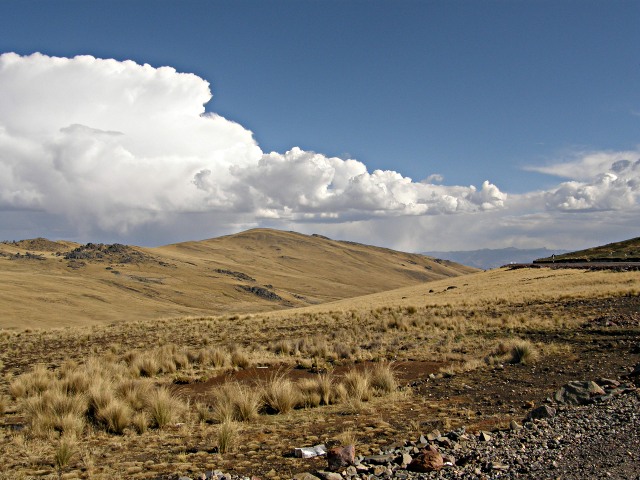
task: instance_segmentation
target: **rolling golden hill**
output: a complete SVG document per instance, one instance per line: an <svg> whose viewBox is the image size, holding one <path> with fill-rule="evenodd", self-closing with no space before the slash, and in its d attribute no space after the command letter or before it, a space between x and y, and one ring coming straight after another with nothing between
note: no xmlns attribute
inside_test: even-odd
<svg viewBox="0 0 640 480"><path fill-rule="evenodd" d="M0 328L50 328L182 316L216 315L226 313L248 313L307 306L375 293L473 272L472 268L424 256L348 242L335 241L325 237L264 229L256 229L230 236L153 248L120 245L78 244L38 239L0 243Z"/></svg>

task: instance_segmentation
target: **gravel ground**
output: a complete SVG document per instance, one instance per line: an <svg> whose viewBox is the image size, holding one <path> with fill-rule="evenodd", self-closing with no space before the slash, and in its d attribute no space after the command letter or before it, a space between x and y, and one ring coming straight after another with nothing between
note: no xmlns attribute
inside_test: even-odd
<svg viewBox="0 0 640 480"><path fill-rule="evenodd" d="M464 467L445 468L439 472L418 475L414 478L483 478L587 479L604 478L627 479L640 479L640 395L638 391L618 396L606 403L583 406L559 406L556 417L525 423L523 430L493 434L491 440L483 443L475 437L457 452L460 459L469 454L472 460ZM504 466L505 470L495 469Z"/></svg>
<svg viewBox="0 0 640 480"><path fill-rule="evenodd" d="M462 429L445 433L428 443L437 445L446 465L440 470L423 473L413 472L400 462L404 453L416 457L428 439L408 441L403 445L395 445L374 456L356 458L356 466L341 469L337 472L316 471L295 475L296 480L406 480L441 479L608 479L640 480L640 388L614 396L606 401L583 406L555 405L556 415L550 418L524 422L523 426L514 425L510 431L469 433ZM224 480L255 480L256 478L226 475L221 472L205 472L202 478ZM159 478L184 480L188 477L168 476ZM456 465L447 465L452 456Z"/></svg>

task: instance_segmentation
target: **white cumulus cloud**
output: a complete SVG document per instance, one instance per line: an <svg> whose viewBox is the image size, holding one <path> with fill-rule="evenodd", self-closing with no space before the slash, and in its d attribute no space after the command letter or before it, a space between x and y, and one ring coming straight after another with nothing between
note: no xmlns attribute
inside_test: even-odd
<svg viewBox="0 0 640 480"><path fill-rule="evenodd" d="M30 211L58 216L80 231L98 230L123 234L142 225L162 224L163 230L177 215L215 222L216 215L228 221L230 215L241 217L244 224L262 219L338 222L357 219L450 213L466 213L499 209L505 206L506 195L488 181L477 188L434 184L430 180L442 181L438 175L418 183L393 171L368 171L364 164L354 159L345 160L295 148L285 153L263 153L249 130L216 114L206 113L204 106L212 97L208 82L195 75L178 72L170 67L157 68L132 62L83 56L60 58L37 54L26 56L9 53L0 55L0 211Z"/></svg>
<svg viewBox="0 0 640 480"><path fill-rule="evenodd" d="M582 154L579 158L545 167L531 168L531 170L572 179L562 183L546 192L546 204L548 209L566 211L593 211L622 210L636 206L640 197L640 151L626 151L622 152L597 152Z"/></svg>

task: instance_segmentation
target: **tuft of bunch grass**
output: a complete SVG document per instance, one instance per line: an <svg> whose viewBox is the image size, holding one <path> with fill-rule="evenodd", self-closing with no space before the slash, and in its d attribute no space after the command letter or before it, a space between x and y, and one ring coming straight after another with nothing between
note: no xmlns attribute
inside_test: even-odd
<svg viewBox="0 0 640 480"><path fill-rule="evenodd" d="M124 401L114 398L106 405L100 408L96 411L95 418L98 423L103 426L106 432L120 435L123 434L125 429L130 425L133 413L131 409Z"/></svg>
<svg viewBox="0 0 640 480"><path fill-rule="evenodd" d="M521 364L526 365L536 361L538 357L538 351L534 344L526 340L521 340L515 342L511 348L510 353L510 363L515 364Z"/></svg>
<svg viewBox="0 0 640 480"><path fill-rule="evenodd" d="M117 385L115 389L115 394L124 401L135 411L140 411L144 409L152 389L152 386L149 380L137 379L130 379L128 380L124 380Z"/></svg>
<svg viewBox="0 0 640 480"><path fill-rule="evenodd" d="M41 394L35 395L24 400L21 407L30 425L32 433L36 436L46 437L53 432L59 432L63 434L81 435L85 425L84 416L87 406L87 399L83 396L70 396L59 390L50 390Z"/></svg>
<svg viewBox="0 0 640 480"><path fill-rule="evenodd" d="M229 354L224 350L220 348L215 347L208 350L209 362L207 363L216 368L221 368L227 366L231 362Z"/></svg>
<svg viewBox="0 0 640 480"><path fill-rule="evenodd" d="M156 375L160 370L160 366L157 359L149 355L144 355L135 358L132 363L131 366L132 371L136 374L143 377L152 377Z"/></svg>
<svg viewBox="0 0 640 480"><path fill-rule="evenodd" d="M53 460L59 476L61 476L63 470L68 467L73 457L77 452L77 442L75 438L67 436L62 436L54 452Z"/></svg>
<svg viewBox="0 0 640 480"><path fill-rule="evenodd" d="M87 393L88 401L88 405L87 414L90 419L95 419L98 411L99 411L105 408L114 401L114 390L113 381L99 377L94 380L94 382Z"/></svg>
<svg viewBox="0 0 640 480"><path fill-rule="evenodd" d="M266 412L272 414L283 414L287 413L296 407L300 401L300 393L296 386L291 380L287 378L285 372L277 372L271 376L263 387L262 392L262 400L263 406Z"/></svg>
<svg viewBox="0 0 640 480"><path fill-rule="evenodd" d="M333 377L331 373L323 373L311 378L303 380L298 384L298 387L302 396L302 406L308 408L335 403L337 395L335 390Z"/></svg>
<svg viewBox="0 0 640 480"><path fill-rule="evenodd" d="M87 371L72 370L61 379L60 387L65 393L75 395L87 393L92 383L92 378Z"/></svg>
<svg viewBox="0 0 640 480"><path fill-rule="evenodd" d="M143 411L133 413L131 420L131 424L134 429L138 434L142 434L147 431L149 424L149 417L147 413Z"/></svg>
<svg viewBox="0 0 640 480"><path fill-rule="evenodd" d="M10 400L8 396L1 394L0 395L0 416L3 416L8 409L10 402Z"/></svg>
<svg viewBox="0 0 640 480"><path fill-rule="evenodd" d="M321 403L322 399L316 384L315 379L311 378L302 380L298 383L298 387L300 394L300 405L304 408L312 408L319 407Z"/></svg>
<svg viewBox="0 0 640 480"><path fill-rule="evenodd" d="M226 421L221 423L217 431L217 440L218 452L221 454L227 453L233 451L234 448L237 441L239 430L238 425L232 421Z"/></svg>
<svg viewBox="0 0 640 480"><path fill-rule="evenodd" d="M183 403L170 392L165 386L152 391L148 398L146 410L149 416L151 426L157 428L161 428L175 421L184 408Z"/></svg>
<svg viewBox="0 0 640 480"><path fill-rule="evenodd" d="M22 375L13 381L9 387L9 393L16 399L24 398L45 392L50 388L54 380L53 375L48 371L44 365L38 364L33 368L31 372Z"/></svg>
<svg viewBox="0 0 640 480"><path fill-rule="evenodd" d="M398 387L398 384L395 373L389 363L385 362L381 362L374 367L370 372L370 387L379 395L387 395L396 391Z"/></svg>
<svg viewBox="0 0 640 480"><path fill-rule="evenodd" d="M370 399L372 394L371 389L371 373L367 370L359 370L354 368L346 373L341 383L343 385L346 398L343 398L344 401L349 400L354 400L362 402L366 402Z"/></svg>
<svg viewBox="0 0 640 480"><path fill-rule="evenodd" d="M235 367L242 369L246 369L250 367L252 363L250 357L248 353L242 350L236 349L231 354L231 364Z"/></svg>

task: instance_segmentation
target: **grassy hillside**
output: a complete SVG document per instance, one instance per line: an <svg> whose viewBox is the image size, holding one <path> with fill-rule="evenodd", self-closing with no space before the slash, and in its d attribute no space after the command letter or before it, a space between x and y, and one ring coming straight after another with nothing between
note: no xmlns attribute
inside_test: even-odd
<svg viewBox="0 0 640 480"><path fill-rule="evenodd" d="M578 251L555 256L555 262L572 261L570 262L581 261L640 261L640 237L613 243ZM553 260L550 256L534 261L537 263L549 262Z"/></svg>
<svg viewBox="0 0 640 480"><path fill-rule="evenodd" d="M461 276L319 305L253 314L126 322L39 331L0 331L0 396L5 414L0 416L0 440L8 446L0 450L0 471L11 473L4 478L123 478L141 480L183 477L198 478L200 472L217 469L245 477L292 479L293 474L327 469L325 458L300 459L286 453L300 446L356 441L357 455L373 455L390 445L437 430L443 433L465 426L467 435L498 429L505 433L512 421L520 422L529 409L545 403L563 384L576 379L619 378L636 363L640 326L638 315L640 279L636 272L586 271L567 269L501 269ZM460 477L472 477L486 460L479 456L470 467L453 467ZM135 256L124 247L93 254ZM195 248L195 244L167 247L171 249ZM212 243L221 249L229 237ZM287 241L306 238L282 234ZM196 264L202 261L185 253ZM76 453L63 458L64 450Z"/></svg>
<svg viewBox="0 0 640 480"><path fill-rule="evenodd" d="M143 248L120 245L78 244L41 239L0 243L0 308L3 314L0 318L0 328L43 328L185 316L215 315L230 312L239 314L311 305L368 294L469 273L475 269L418 255L290 232L259 229L209 240L176 244L157 248Z"/></svg>

